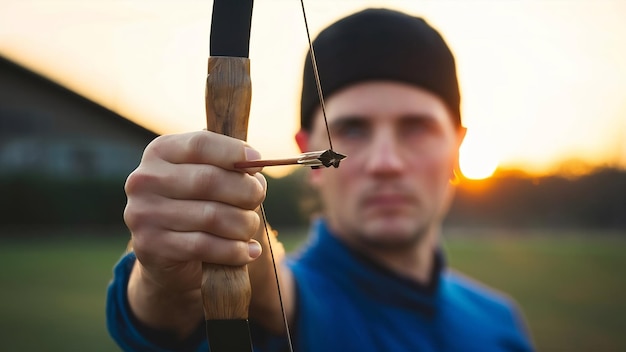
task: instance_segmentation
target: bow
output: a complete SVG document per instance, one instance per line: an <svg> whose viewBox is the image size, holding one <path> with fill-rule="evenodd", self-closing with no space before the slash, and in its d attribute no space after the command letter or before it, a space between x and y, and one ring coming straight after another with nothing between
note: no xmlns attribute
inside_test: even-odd
<svg viewBox="0 0 626 352"><path fill-rule="evenodd" d="M207 130L223 134L243 140L246 140L251 98L250 65L248 58L251 21L253 0L215 0L213 6L206 95ZM253 352L248 321L248 312L251 296L251 287L247 266L235 267L203 263L202 267L203 271L201 289L210 352ZM259 167L277 165L298 164L315 168L332 166L336 168L345 156L333 151L330 133L328 133L330 150L305 153L296 158L235 163L234 168ZM310 37L303 0L300 0L302 9L320 104L328 132L325 108L314 52ZM282 311L290 350L292 346L284 310ZM269 236L262 205L260 210L266 233ZM282 308L282 301L275 262L274 269ZM270 252L273 259L271 243L268 238Z"/></svg>
<svg viewBox="0 0 626 352"><path fill-rule="evenodd" d="M210 43L210 57L208 63L208 71L205 100L206 104L207 130L237 138L246 141L251 98L250 65L248 57L251 20L253 0L215 0L213 6ZM248 321L248 312L251 295L251 286L246 266L236 267L203 263L201 291L210 352L252 352L252 346Z"/></svg>

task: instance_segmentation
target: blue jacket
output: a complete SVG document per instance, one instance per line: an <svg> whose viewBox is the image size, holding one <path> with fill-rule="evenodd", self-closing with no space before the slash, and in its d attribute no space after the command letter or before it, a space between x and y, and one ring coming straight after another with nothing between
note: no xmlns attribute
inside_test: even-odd
<svg viewBox="0 0 626 352"><path fill-rule="evenodd" d="M323 220L314 224L308 244L287 262L294 274L297 292L296 315L292 330L294 351L360 351L531 351L532 347L522 316L512 300L460 274L445 268L442 254L437 255L430 284L426 286L398 276L348 248L329 232ZM112 336L125 351L168 351L166 342L157 341L159 334L143 327L131 316L126 298L126 286L135 257L132 253L122 259L115 268L115 276L109 288L107 303L107 324ZM253 326L253 338L255 351L269 352L286 350L284 339L274 337ZM198 332L175 350L207 351L208 347L202 336L203 329L199 328Z"/></svg>

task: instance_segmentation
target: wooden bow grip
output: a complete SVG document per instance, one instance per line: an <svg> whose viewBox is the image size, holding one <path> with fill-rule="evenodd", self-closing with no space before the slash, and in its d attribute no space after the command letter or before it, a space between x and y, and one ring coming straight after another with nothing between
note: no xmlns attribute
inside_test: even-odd
<svg viewBox="0 0 626 352"><path fill-rule="evenodd" d="M217 57L209 57L205 96L207 125L208 130L246 141L251 98L250 64L248 58L234 57ZM247 266L229 266L203 263L202 268L203 273L202 278L201 291L204 311L207 322L218 320L246 320L247 325L248 312L251 296L251 289Z"/></svg>

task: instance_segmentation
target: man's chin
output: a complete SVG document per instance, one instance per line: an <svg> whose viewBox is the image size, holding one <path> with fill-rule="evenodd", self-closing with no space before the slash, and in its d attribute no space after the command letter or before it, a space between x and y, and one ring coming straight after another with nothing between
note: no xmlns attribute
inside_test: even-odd
<svg viewBox="0 0 626 352"><path fill-rule="evenodd" d="M395 220L391 221L387 219L383 221L378 220L370 221L362 227L362 231L361 236L364 244L370 247L375 246L381 249L406 249L411 246L418 244L423 236L425 232L416 225L414 219L412 222Z"/></svg>

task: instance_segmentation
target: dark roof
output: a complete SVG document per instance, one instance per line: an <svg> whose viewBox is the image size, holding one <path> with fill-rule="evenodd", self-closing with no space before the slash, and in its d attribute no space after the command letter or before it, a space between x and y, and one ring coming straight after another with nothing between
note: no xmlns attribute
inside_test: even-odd
<svg viewBox="0 0 626 352"><path fill-rule="evenodd" d="M28 77L34 81L53 90L55 90L76 100L80 103L95 109L100 110L115 119L122 127L148 139L152 139L158 135L155 131L150 130L128 119L114 111L89 99L66 87L13 61L1 54L0 55L0 66L5 66L20 73L21 74Z"/></svg>

